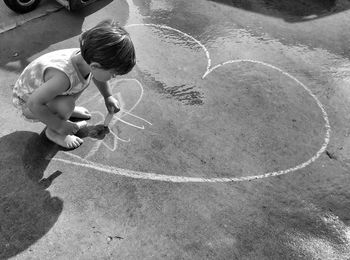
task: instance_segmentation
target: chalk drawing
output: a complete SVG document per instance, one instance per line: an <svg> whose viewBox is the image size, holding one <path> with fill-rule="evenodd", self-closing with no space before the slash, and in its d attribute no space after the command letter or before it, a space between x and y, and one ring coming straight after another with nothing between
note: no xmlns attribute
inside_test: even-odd
<svg viewBox="0 0 350 260"><path fill-rule="evenodd" d="M124 116L128 115L138 119L150 125L153 124L148 121L131 113L138 105L142 99L144 92L143 86L138 80L134 79L119 79L109 83L113 94L114 95L115 88L119 83L127 81L131 81L136 82L140 90L140 94L137 100L133 106L129 109L121 108L121 111L116 114L112 119L109 125L111 126L110 134L113 136L113 145L109 146L104 140L97 140L92 147L89 152L84 158L85 159L91 157L99 150L102 145L112 152L116 150L118 145L118 141L125 142L130 142L130 138L127 140L121 138L113 132L112 128L118 121L133 127L140 129L145 129L144 125L140 126L131 123L122 119ZM96 99L103 102L103 97L98 93L79 104L84 105L92 101L96 101ZM100 111L92 111L91 114L98 114L102 119L104 116ZM102 120L96 124L102 124L103 122Z"/></svg>
<svg viewBox="0 0 350 260"><path fill-rule="evenodd" d="M54 160L69 164L88 168L111 174L134 178L152 180L172 182L195 182L199 183L232 182L248 181L286 174L299 170L309 165L319 158L322 153L325 152L330 140L331 129L327 113L322 104L309 88L296 78L283 70L273 65L261 61L244 59L229 60L212 67L211 62L210 53L204 45L193 37L181 31L171 27L163 25L149 24L133 24L126 26L128 28L140 26L146 26L164 30L168 30L179 33L186 37L191 41L197 43L203 50L207 58L207 67L201 79L203 79L216 69L227 64L236 63L255 63L272 69L293 80L307 92L316 102L322 113L323 118L325 122L324 126L326 130L324 141L320 149L308 160L294 167L278 171L263 173L258 175L242 177L210 178L191 177L167 175L149 172L136 171L114 167L90 161L86 159L70 153L65 153L72 159L54 158L52 159ZM128 111L123 112L135 117L137 117L129 112L138 104L139 100L134 107ZM92 154L98 150L99 146L96 146L94 151ZM109 150L113 151L117 148L114 146ZM137 81L142 90L143 90L142 85ZM115 121L121 121L120 118L116 118ZM139 119L151 124L140 117ZM104 142L98 142L100 146ZM141 94L139 101L142 97Z"/></svg>

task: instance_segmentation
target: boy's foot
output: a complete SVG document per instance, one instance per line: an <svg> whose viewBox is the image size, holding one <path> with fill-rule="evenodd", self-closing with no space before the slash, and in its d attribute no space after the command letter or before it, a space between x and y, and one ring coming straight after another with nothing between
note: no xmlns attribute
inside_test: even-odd
<svg viewBox="0 0 350 260"><path fill-rule="evenodd" d="M79 127L79 129L85 128L87 126L87 122L83 120L83 121L76 122L76 123Z"/></svg>
<svg viewBox="0 0 350 260"><path fill-rule="evenodd" d="M90 113L86 108L79 106L75 106L75 107L71 116L72 118L85 119L89 119L91 118L91 114Z"/></svg>
<svg viewBox="0 0 350 260"><path fill-rule="evenodd" d="M80 138L74 135L61 135L48 128L45 131L45 133L48 139L57 144L65 148L72 149L79 147L83 142L84 141Z"/></svg>

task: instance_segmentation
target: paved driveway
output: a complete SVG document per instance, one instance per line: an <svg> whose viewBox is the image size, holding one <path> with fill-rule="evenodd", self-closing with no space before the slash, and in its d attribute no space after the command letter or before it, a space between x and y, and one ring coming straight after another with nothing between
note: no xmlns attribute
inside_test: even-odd
<svg viewBox="0 0 350 260"><path fill-rule="evenodd" d="M10 29L12 29L19 25L23 24L33 19L38 18L61 9L63 7L56 2L57 1L51 0L42 0L39 6L33 11L29 13L23 14L17 14L7 7L3 1L0 1L0 33L2 33Z"/></svg>
<svg viewBox="0 0 350 260"><path fill-rule="evenodd" d="M349 1L330 1L325 4L318 1L260 1L186 1L130 0L126 1L102 1L75 14L63 10L35 20L0 35L0 77L2 81L0 96L0 170L0 258L38 259L347 259L350 254L349 219L350 106L349 89ZM115 17L130 32L137 50L137 65L134 71L112 82L113 93L122 97L125 103L124 111L110 123L110 132L99 131L106 111L96 89L93 85L80 97L79 104L87 107L93 114L88 128L80 133L86 142L75 151L65 151L48 141L42 134L43 124L29 124L20 118L11 104L11 86L25 66L37 56L56 49L76 47L80 31L107 17Z"/></svg>

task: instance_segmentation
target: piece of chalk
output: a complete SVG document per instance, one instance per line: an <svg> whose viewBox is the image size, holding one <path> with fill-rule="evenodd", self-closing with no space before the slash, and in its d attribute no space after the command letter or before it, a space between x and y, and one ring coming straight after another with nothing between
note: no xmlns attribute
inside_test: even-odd
<svg viewBox="0 0 350 260"><path fill-rule="evenodd" d="M105 118L104 125L105 127L109 127L108 126L112 119L114 115L113 113L108 113Z"/></svg>

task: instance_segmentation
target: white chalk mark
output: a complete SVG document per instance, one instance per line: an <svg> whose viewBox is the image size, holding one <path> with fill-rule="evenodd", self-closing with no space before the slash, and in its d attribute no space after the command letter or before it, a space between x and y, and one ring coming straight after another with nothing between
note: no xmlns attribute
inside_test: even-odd
<svg viewBox="0 0 350 260"><path fill-rule="evenodd" d="M140 129L144 129L146 128L142 125L143 126L138 126L128 122L118 117L117 116L115 120L122 122L130 126Z"/></svg>
<svg viewBox="0 0 350 260"><path fill-rule="evenodd" d="M123 142L130 142L131 141L130 138L128 140L124 139L121 138L112 131L111 132L111 133L114 137L116 139ZM114 149L110 149L111 151L115 151L116 150L116 146L114 146L115 148Z"/></svg>
<svg viewBox="0 0 350 260"><path fill-rule="evenodd" d="M104 141L98 140L95 144L90 150L88 154L84 157L86 159L94 155L99 149L101 145L101 143ZM69 153L70 155L70 152L66 152Z"/></svg>
<svg viewBox="0 0 350 260"><path fill-rule="evenodd" d="M113 126L119 121L127 125L143 130L145 129L145 126L139 126L126 121L122 119L125 115L129 115L134 117L147 123L151 126L153 124L148 121L131 113L132 109L133 111L141 101L144 93L144 90L142 85L138 80L134 79L116 79L108 83L112 90L113 95L117 96L119 100L122 104L121 110L119 113L112 115L108 114L105 119L103 125L109 125ZM126 82L128 81L132 81L136 82L139 88L140 92L139 96L137 100L133 106L129 109L125 109L123 100L120 92L115 93L113 92L120 82ZM88 153L84 158L85 159L92 157L100 148L102 145L112 152L116 150L118 146L118 141L126 142L130 142L130 138L127 140L120 137L111 130L110 129L110 133L113 137L113 145L109 146L104 140L96 140L94 144ZM81 103L82 104L86 104L98 98L101 102L103 99L98 92L92 97ZM98 111L93 111L92 114L99 114L103 119L103 114ZM101 120L98 124L103 122Z"/></svg>
<svg viewBox="0 0 350 260"><path fill-rule="evenodd" d="M171 182L196 182L201 183L206 182L210 183L221 182L236 182L247 181L282 175L296 171L306 167L319 158L321 154L325 151L329 143L331 129L328 116L322 104L309 88L296 78L290 74L275 66L264 62L253 60L244 59L230 60L220 64L211 67L211 61L209 52L203 44L191 36L181 31L164 25L148 24L132 24L125 27L147 26L174 31L186 36L199 45L205 52L207 59L207 68L202 77L203 79L216 69L227 64L243 62L247 62L259 64L275 70L295 81L298 85L302 86L310 96L314 99L321 110L323 118L325 122L325 127L326 131L324 141L320 149L316 153L316 154L306 161L294 167L288 169L265 173L253 176L239 177L215 178L204 178L179 176L165 175L154 173L150 173L138 171L134 171L105 165L89 161L78 156L73 157L82 161L80 162L72 161L59 158L53 158L53 160L60 161L65 163L89 168L108 173L132 178L152 180ZM142 85L136 80L140 86L143 94L143 91Z"/></svg>
<svg viewBox="0 0 350 260"><path fill-rule="evenodd" d="M164 29L176 32L183 35L199 45L201 47L205 54L207 58L207 66L206 71L208 71L210 69L211 65L211 61L210 54L206 47L198 40L196 39L192 36L186 33L179 30L165 25L149 24L129 24L131 25L126 25L125 28L128 28L140 26L145 26L152 27L160 29ZM203 78L206 73L201 77Z"/></svg>
<svg viewBox="0 0 350 260"><path fill-rule="evenodd" d="M321 110L323 118L325 122L326 133L324 142L321 148L310 160L313 159L310 163L317 159L326 149L329 143L330 139L330 135L331 129L327 113L325 110L323 105L307 86L300 81L295 77L279 68L273 65L264 62L246 59L239 59L237 60L230 60L215 66L206 72L203 77L204 78L210 73L216 69L227 64L243 62L246 62L258 64L268 67L279 72L288 77L297 83L304 88L309 95L315 100L318 106ZM305 167L304 165L302 168Z"/></svg>
<svg viewBox="0 0 350 260"><path fill-rule="evenodd" d="M118 140L124 142L130 142L130 139L126 140L121 138L117 135L111 130L110 129L110 134L114 137L112 138L113 142L113 146L112 147L108 145L105 141L106 140L96 140L89 152L84 158L86 159L94 155L99 149L101 145L105 146L108 149L113 152L114 151L117 149L118 141ZM103 118L103 114L101 112L97 111L94 111L90 113L93 114L97 114L102 118ZM101 121L96 124L98 124L102 123L102 121ZM66 152L67 154L71 154L70 152ZM78 156L80 159L82 158ZM88 138L92 139L91 137Z"/></svg>
<svg viewBox="0 0 350 260"><path fill-rule="evenodd" d="M150 125L151 125L153 124L148 121L140 117L126 111L121 111L124 113L136 118L141 120L149 124Z"/></svg>
<svg viewBox="0 0 350 260"><path fill-rule="evenodd" d="M137 80L135 79L123 79L119 80L116 80L110 83L112 90L113 91L116 86L117 86L118 82L127 81L135 81L139 87L140 91L139 97L138 98L134 105L129 109L127 110L123 110L123 112L130 112L134 110L138 105L142 99L143 97L144 92L142 84ZM113 94L114 96L114 93Z"/></svg>
<svg viewBox="0 0 350 260"><path fill-rule="evenodd" d="M96 100L97 98L99 103L101 101L99 100L103 100L103 98L101 99L101 94L97 93L96 94L89 98L85 100L81 100L77 99L79 100L78 104L80 105L78 106L83 106L87 104L92 101L96 102Z"/></svg>

